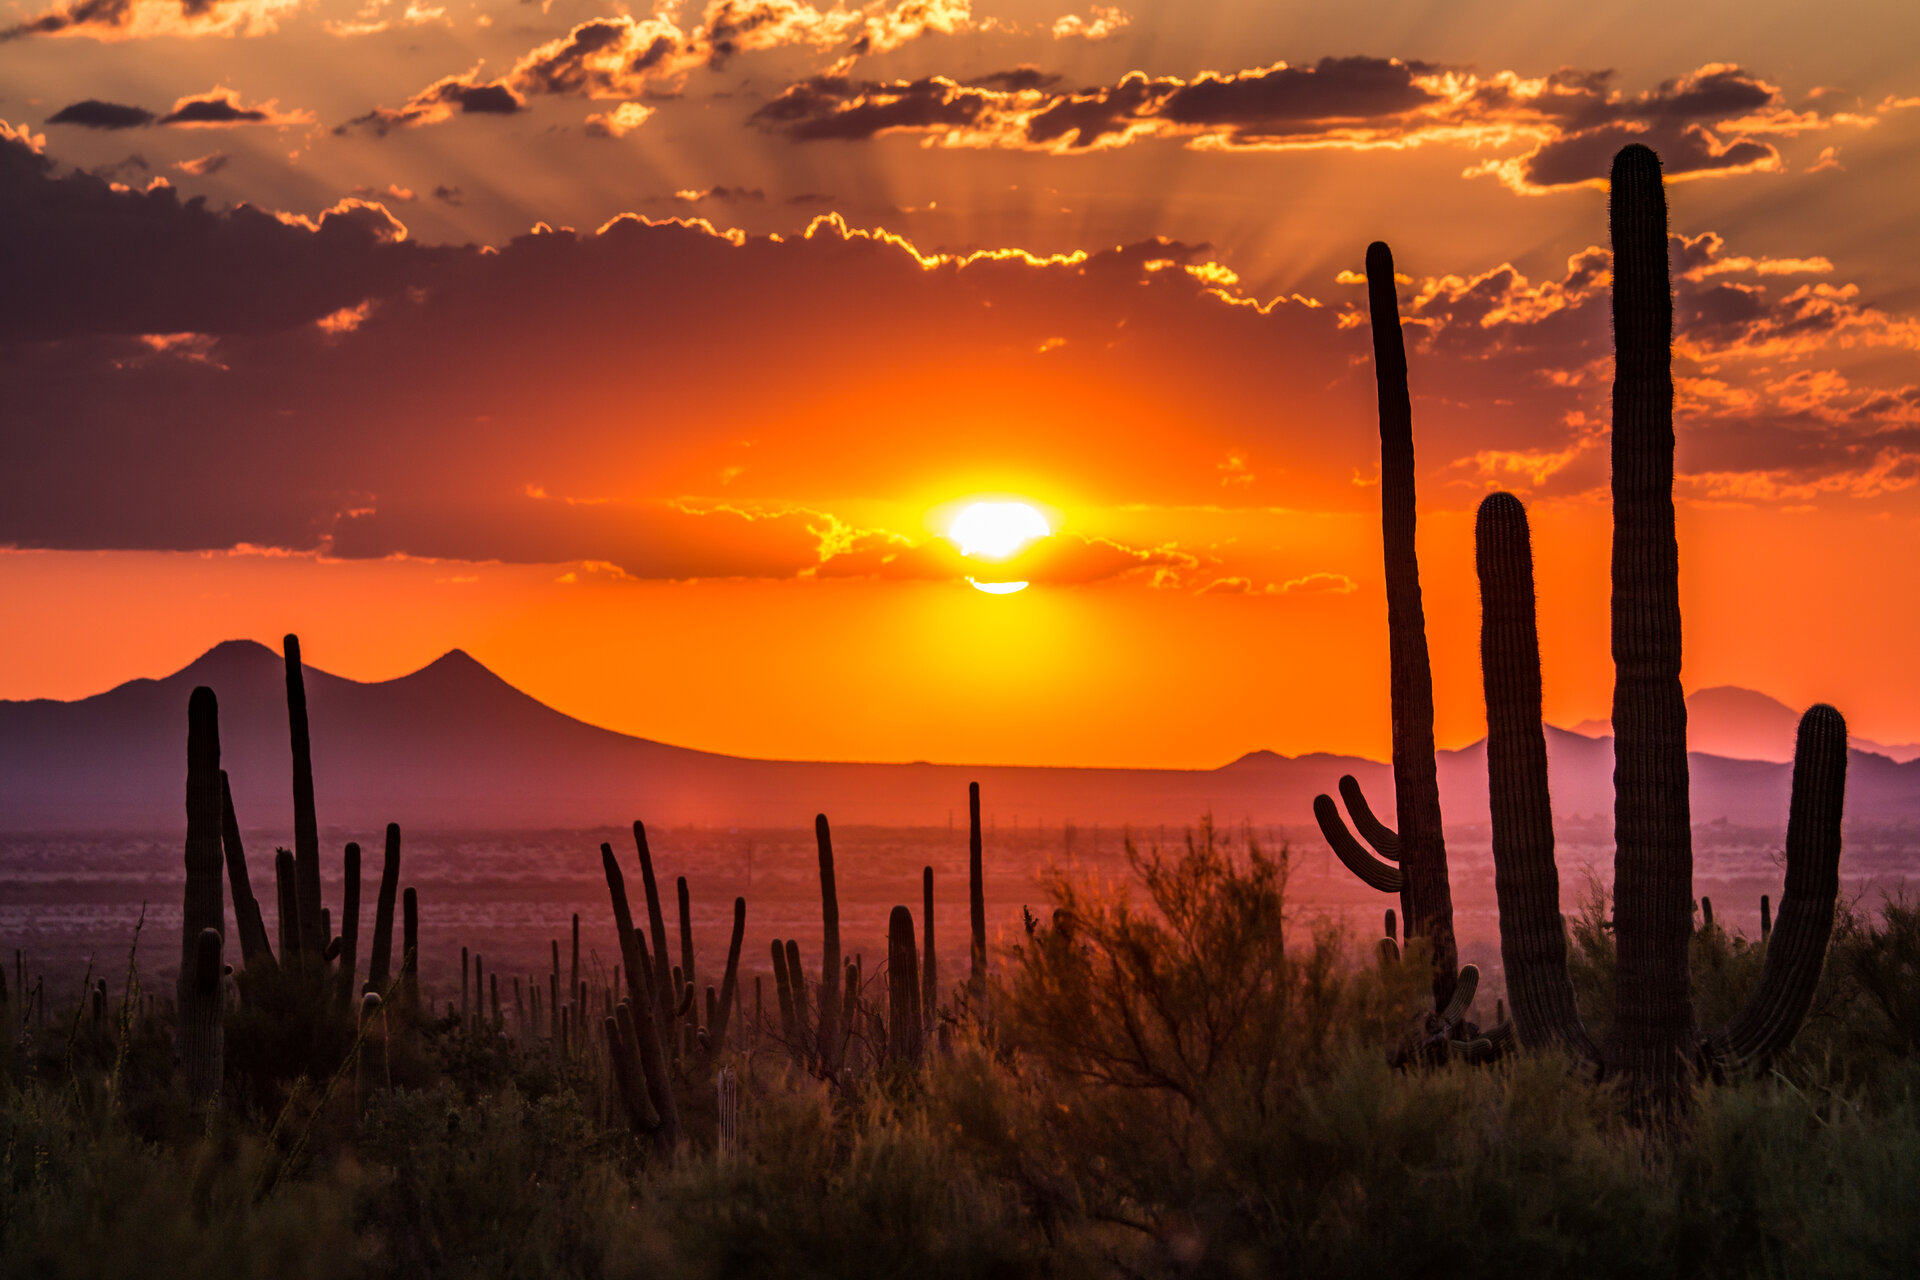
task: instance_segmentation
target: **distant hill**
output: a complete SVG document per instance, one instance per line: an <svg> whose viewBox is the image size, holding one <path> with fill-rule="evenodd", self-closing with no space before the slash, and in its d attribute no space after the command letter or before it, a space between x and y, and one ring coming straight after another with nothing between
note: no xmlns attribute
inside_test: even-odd
<svg viewBox="0 0 1920 1280"><path fill-rule="evenodd" d="M596 728L552 709L511 686L456 649L418 671L391 681L361 683L308 667L306 677L321 824L371 830L388 821L434 828L583 828L642 818L660 825L800 826L821 810L843 823L907 826L965 823L966 782L978 779L996 822L1186 824L1209 812L1223 821L1310 825L1312 797L1353 772L1384 813L1392 812L1390 769L1376 761L1320 753L1291 757L1258 751L1213 770L1143 770L771 761L705 753ZM243 826L277 828L291 824L290 764L282 658L261 644L237 641L219 645L173 676L132 682L80 701L0 701L0 831L167 830L182 822L186 702L192 686L207 684L219 695L223 756ZM1695 821L1784 823L1789 771L1778 763L1693 756ZM1548 729L1555 807L1563 815L1611 813L1611 741ZM1920 819L1920 766L1856 753L1850 767L1849 816L1877 820ZM1483 744L1440 755L1443 803L1450 825L1486 822L1487 796Z"/></svg>
<svg viewBox="0 0 1920 1280"><path fill-rule="evenodd" d="M1689 749L1734 759L1791 762L1800 712L1765 694L1736 686L1717 686L1696 691L1687 697ZM1880 754L1902 763L1920 758L1920 744L1882 744L1854 735L1849 738L1853 750ZM1610 722L1597 719L1575 724L1573 731L1589 737L1610 736Z"/></svg>

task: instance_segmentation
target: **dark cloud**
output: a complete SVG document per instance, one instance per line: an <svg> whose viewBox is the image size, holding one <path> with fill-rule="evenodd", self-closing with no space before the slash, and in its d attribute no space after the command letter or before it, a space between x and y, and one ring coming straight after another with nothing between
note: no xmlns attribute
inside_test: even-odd
<svg viewBox="0 0 1920 1280"><path fill-rule="evenodd" d="M340 136L356 126L381 138L393 129L440 122L458 114L491 115L512 115L524 109L524 101L503 82L476 82L470 74L444 78L417 94L399 109L379 108L335 128L333 132Z"/></svg>
<svg viewBox="0 0 1920 1280"><path fill-rule="evenodd" d="M76 3L55 6L25 21L0 30L0 43L27 37L81 32L99 39L259 35L276 31L280 18L299 6L297 0L80 0Z"/></svg>
<svg viewBox="0 0 1920 1280"><path fill-rule="evenodd" d="M138 106L113 103L95 99L88 99L64 107L46 120L49 125L67 125L106 130L115 130L145 126L155 120L154 113Z"/></svg>
<svg viewBox="0 0 1920 1280"><path fill-rule="evenodd" d="M229 95L217 92L206 96L182 100L169 113L159 118L159 123L165 125L226 125L264 122L269 119L269 113L263 109L243 107Z"/></svg>
<svg viewBox="0 0 1920 1280"><path fill-rule="evenodd" d="M438 184L432 191L433 198L449 205L458 206L464 202L464 190L458 186L451 186L444 184Z"/></svg>
<svg viewBox="0 0 1920 1280"><path fill-rule="evenodd" d="M969 82L978 87L1008 92L1046 89L1058 84L1062 77L1030 65L1023 65L1011 70L989 73L971 78Z"/></svg>

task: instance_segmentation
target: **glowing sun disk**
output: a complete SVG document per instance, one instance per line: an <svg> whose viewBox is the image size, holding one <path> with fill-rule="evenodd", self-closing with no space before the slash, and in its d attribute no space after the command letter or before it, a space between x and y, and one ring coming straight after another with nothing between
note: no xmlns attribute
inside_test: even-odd
<svg viewBox="0 0 1920 1280"><path fill-rule="evenodd" d="M1014 555L1031 542L1051 535L1052 531L1045 517L1035 507L1019 502L977 502L967 506L955 516L946 534L956 544L963 555L985 559L1004 560Z"/></svg>

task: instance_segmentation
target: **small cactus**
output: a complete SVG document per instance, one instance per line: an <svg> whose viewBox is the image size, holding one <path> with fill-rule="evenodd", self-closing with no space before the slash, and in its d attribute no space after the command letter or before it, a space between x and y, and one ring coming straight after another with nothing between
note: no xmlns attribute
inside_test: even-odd
<svg viewBox="0 0 1920 1280"><path fill-rule="evenodd" d="M818 1049L819 1068L822 1075L830 1079L838 1074L844 1045L840 1017L839 984L842 972L838 903L830 829L826 815L818 814L815 821L823 920L823 969L819 992Z"/></svg>
<svg viewBox="0 0 1920 1280"><path fill-rule="evenodd" d="M361 850L357 842L347 842L344 850L343 887L338 976L338 999L343 1010L352 1003L356 989L361 877Z"/></svg>
<svg viewBox="0 0 1920 1280"><path fill-rule="evenodd" d="M921 993L925 1020L929 1033L938 1015L938 995L937 964L935 948L934 901L934 880L932 866L923 866L922 966Z"/></svg>
<svg viewBox="0 0 1920 1280"><path fill-rule="evenodd" d="M984 894L981 816L979 783L971 781L969 788L969 887L971 958L969 985L972 1000L977 1010L984 1008L988 959L986 940L986 916Z"/></svg>
<svg viewBox="0 0 1920 1280"><path fill-rule="evenodd" d="M902 904L892 908L889 923L889 1010L887 1052L889 1060L917 1066L921 1059L923 1042L921 1000L914 926L910 910Z"/></svg>

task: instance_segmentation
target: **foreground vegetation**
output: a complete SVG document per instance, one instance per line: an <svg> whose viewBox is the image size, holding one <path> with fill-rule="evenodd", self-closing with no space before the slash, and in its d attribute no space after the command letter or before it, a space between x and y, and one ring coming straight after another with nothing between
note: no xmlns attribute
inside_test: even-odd
<svg viewBox="0 0 1920 1280"><path fill-rule="evenodd" d="M712 1095L685 1089L683 1146L667 1151L635 1134L595 1054L485 1022L416 1019L359 1044L344 1012L326 1042L277 1043L244 1019L293 1020L287 1010L241 1009L229 1021L232 1078L222 1108L195 1117L181 1100L168 1018L140 1018L137 967L101 1019L88 1004L9 1045L0 1092L0 1269L10 1276L134 1276L1115 1275L1432 1274L1893 1275L1920 1256L1920 913L1900 903L1842 915L1814 1009L1795 1047L1766 1077L1700 1085L1682 1121L1634 1125L1613 1084L1561 1053L1396 1072L1386 1059L1425 1003L1431 966L1416 944L1400 963L1285 908L1285 859L1202 828L1184 849L1136 853L1134 882L1106 889L1056 876L1051 911L996 963L984 1021L957 985L942 1051L819 1080L767 1027L751 1027L721 1059L741 1084L737 1136L722 1144ZM1739 1000L1761 966L1762 946L1706 924L1694 939L1695 996L1704 1016ZM1569 932L1583 1012L1604 1029L1612 968L1604 899L1597 898Z"/></svg>

